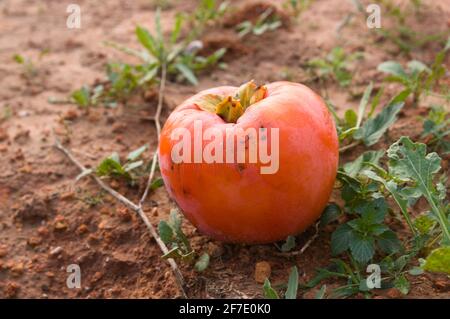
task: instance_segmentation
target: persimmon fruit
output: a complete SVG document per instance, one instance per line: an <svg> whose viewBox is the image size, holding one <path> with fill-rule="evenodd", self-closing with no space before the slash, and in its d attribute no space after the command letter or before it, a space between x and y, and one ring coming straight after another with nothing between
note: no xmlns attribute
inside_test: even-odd
<svg viewBox="0 0 450 319"><path fill-rule="evenodd" d="M252 80L240 87L223 86L203 91L186 100L170 114L161 132L159 151L160 169L167 190L187 218L203 233L215 239L227 242L250 243L266 243L285 239L290 235L298 234L314 223L320 216L329 199L336 176L338 161L338 140L334 122L323 100L305 85L288 82L276 82L257 87ZM259 143L267 148L267 152L277 164L269 163L252 146ZM200 124L203 132L212 128L215 134L196 132ZM190 147L180 148L181 141L190 143ZM239 139L240 134L231 135L238 131L244 131L244 139ZM203 152L203 158L196 157L195 152ZM187 137L181 137L180 132L189 133ZM205 158L205 154L212 156L213 160ZM238 153L239 149L244 152L240 158ZM231 162L226 155L234 158ZM230 150L236 153L230 155ZM182 160L190 158L195 160Z"/></svg>

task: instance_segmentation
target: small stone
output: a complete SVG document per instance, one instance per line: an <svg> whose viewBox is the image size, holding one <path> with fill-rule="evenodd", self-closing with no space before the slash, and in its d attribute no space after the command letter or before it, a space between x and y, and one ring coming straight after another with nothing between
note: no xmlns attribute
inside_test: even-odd
<svg viewBox="0 0 450 319"><path fill-rule="evenodd" d="M1 258L7 255L8 251L7 247L8 248L6 245L0 245L0 258Z"/></svg>
<svg viewBox="0 0 450 319"><path fill-rule="evenodd" d="M442 292L445 292L450 291L450 285L449 281L441 280L435 280L433 287Z"/></svg>
<svg viewBox="0 0 450 319"><path fill-rule="evenodd" d="M118 181L114 180L113 179L110 183L110 187L116 190L121 187L120 186L120 185Z"/></svg>
<svg viewBox="0 0 450 319"><path fill-rule="evenodd" d="M9 137L7 133L6 129L0 127L0 141L3 141L8 139Z"/></svg>
<svg viewBox="0 0 450 319"><path fill-rule="evenodd" d="M118 216L121 220L121 221L125 222L129 222L131 219L131 215L129 211L126 207L120 207L122 208L118 208L117 211Z"/></svg>
<svg viewBox="0 0 450 319"><path fill-rule="evenodd" d="M88 228L87 225L83 224L81 224L77 229L77 233L80 234L85 234L88 232Z"/></svg>
<svg viewBox="0 0 450 319"><path fill-rule="evenodd" d="M112 132L115 133L121 133L125 131L126 127L126 125L122 123L118 122L118 123L113 124L112 128Z"/></svg>
<svg viewBox="0 0 450 319"><path fill-rule="evenodd" d="M224 254L224 249L222 245L219 245L215 243L211 242L209 242L207 247L208 253L211 257L218 257Z"/></svg>
<svg viewBox="0 0 450 319"><path fill-rule="evenodd" d="M30 237L27 241L27 244L32 247L35 247L41 244L42 242L42 241L41 237L32 236L34 237Z"/></svg>
<svg viewBox="0 0 450 319"><path fill-rule="evenodd" d="M67 229L67 224L66 224L63 222L56 222L55 225L55 230L62 231L63 231Z"/></svg>
<svg viewBox="0 0 450 319"><path fill-rule="evenodd" d="M49 278L54 278L55 276L55 274L53 272L49 271L48 271L44 274Z"/></svg>
<svg viewBox="0 0 450 319"><path fill-rule="evenodd" d="M261 261L263 262L258 262L255 267L255 281L258 283L264 283L264 281L270 277L271 272L271 268L270 264L266 261Z"/></svg>
<svg viewBox="0 0 450 319"><path fill-rule="evenodd" d="M109 219L104 219L98 224L98 228L101 229L111 229L115 228L115 226L113 222Z"/></svg>
<svg viewBox="0 0 450 319"><path fill-rule="evenodd" d="M63 252L63 248L61 246L57 246L59 247L56 247L50 251L50 255L53 256L59 255L59 254Z"/></svg>
<svg viewBox="0 0 450 319"><path fill-rule="evenodd" d="M18 263L13 265L10 270L13 276L18 277L22 275L24 271L24 264L21 262Z"/></svg>
<svg viewBox="0 0 450 319"><path fill-rule="evenodd" d="M43 236L47 236L49 233L49 231L47 227L46 226L43 226L39 227L37 231L39 235Z"/></svg>
<svg viewBox="0 0 450 319"><path fill-rule="evenodd" d="M401 297L401 293L398 289L394 288L390 288L387 292L386 294L387 296L388 297L392 299L397 299Z"/></svg>
<svg viewBox="0 0 450 319"><path fill-rule="evenodd" d="M100 272L96 272L93 276L92 281L94 283L100 280L103 276L104 275Z"/></svg>
<svg viewBox="0 0 450 319"><path fill-rule="evenodd" d="M62 194L61 193L60 199L63 200L70 200L74 198L74 192L70 191L66 192Z"/></svg>
<svg viewBox="0 0 450 319"><path fill-rule="evenodd" d="M68 110L68 111L64 113L63 118L65 120L72 121L78 118L78 113L74 110Z"/></svg>
<svg viewBox="0 0 450 319"><path fill-rule="evenodd" d="M67 229L68 227L66 222L64 216L60 215L55 216L54 225L55 230L59 231L63 231Z"/></svg>
<svg viewBox="0 0 450 319"><path fill-rule="evenodd" d="M18 172L21 173L26 174L30 174L33 170L32 166L28 164L26 164L24 165L18 169Z"/></svg>

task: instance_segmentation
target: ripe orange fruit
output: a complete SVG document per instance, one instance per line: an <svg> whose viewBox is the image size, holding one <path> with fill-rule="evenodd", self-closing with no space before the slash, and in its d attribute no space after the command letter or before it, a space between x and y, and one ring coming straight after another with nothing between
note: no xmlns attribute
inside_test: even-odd
<svg viewBox="0 0 450 319"><path fill-rule="evenodd" d="M227 242L264 243L281 240L304 230L318 219L328 201L335 180L338 163L338 138L333 120L323 100L309 88L301 84L286 82L277 82L258 87L252 81L240 87L218 87L201 92L190 98L175 109L166 122L161 133L159 155L161 173L170 196L175 200L187 218L203 233L213 238ZM260 152L265 146L267 154Z"/></svg>

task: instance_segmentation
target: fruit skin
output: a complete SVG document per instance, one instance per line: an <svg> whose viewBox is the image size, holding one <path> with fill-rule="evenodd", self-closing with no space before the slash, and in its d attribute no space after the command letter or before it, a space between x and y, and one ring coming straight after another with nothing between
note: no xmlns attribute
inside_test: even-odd
<svg viewBox="0 0 450 319"><path fill-rule="evenodd" d="M306 86L289 82L275 82L267 85L267 96L259 102L250 106L236 123L226 123L216 114L200 110L193 101L206 94L232 95L237 87L220 87L200 92L183 103L172 112L165 124L161 133L159 155L161 173L167 190L189 220L203 233L215 239L227 242L250 243L266 243L285 239L289 235L293 235L303 231L319 218L329 199L336 176L339 155L337 134L333 120L326 106L321 98ZM213 126L224 131L226 127L279 128L279 170L274 174L261 174L259 168L262 164L212 163L173 163L171 156L172 147L178 142L170 139L172 131L179 126L189 129L193 140L193 120L202 120L203 129ZM203 147L210 142L204 140Z"/></svg>

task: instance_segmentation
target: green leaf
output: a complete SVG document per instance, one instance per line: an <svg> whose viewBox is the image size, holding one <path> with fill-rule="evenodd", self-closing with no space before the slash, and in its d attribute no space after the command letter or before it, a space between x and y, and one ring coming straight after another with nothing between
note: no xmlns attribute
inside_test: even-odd
<svg viewBox="0 0 450 319"><path fill-rule="evenodd" d="M368 151L359 156L359 157L352 162L348 162L344 164L343 168L346 173L350 176L352 177L356 177L363 169L368 167L369 165L367 164L371 164L378 165L379 161L384 154L384 150L379 150L377 151Z"/></svg>
<svg viewBox="0 0 450 319"><path fill-rule="evenodd" d="M349 246L353 257L359 262L364 264L368 262L372 258L374 254L374 243L373 238L364 236L359 234L354 234L353 239L350 241Z"/></svg>
<svg viewBox="0 0 450 319"><path fill-rule="evenodd" d="M417 267L417 266L412 268L407 272L411 275L414 276L418 276L423 274L424 272L424 271L421 267Z"/></svg>
<svg viewBox="0 0 450 319"><path fill-rule="evenodd" d="M13 60L19 64L23 64L25 63L25 59L22 55L18 54L14 54L13 56Z"/></svg>
<svg viewBox="0 0 450 319"><path fill-rule="evenodd" d="M333 233L331 237L331 250L333 255L337 255L343 252L348 249L351 241L352 241L353 237L353 230L349 225L345 224L338 226L336 230Z"/></svg>
<svg viewBox="0 0 450 319"><path fill-rule="evenodd" d="M322 285L320 289L315 295L315 299L324 299L325 297L325 295L327 287L326 285Z"/></svg>
<svg viewBox="0 0 450 319"><path fill-rule="evenodd" d="M203 272L208 266L210 261L210 257L208 253L203 253L199 258L195 264L195 267L196 271L201 272Z"/></svg>
<svg viewBox="0 0 450 319"><path fill-rule="evenodd" d="M354 138L358 140L362 140L366 146L370 146L378 142L378 141L390 126L396 121L398 112L399 112L405 103L402 102L390 104L386 107L378 114L373 118L367 120L359 130L354 134Z"/></svg>
<svg viewBox="0 0 450 319"><path fill-rule="evenodd" d="M403 79L407 79L409 77L408 76L403 68L398 62L392 61L387 61L380 64L377 69L382 72L390 74Z"/></svg>
<svg viewBox="0 0 450 319"><path fill-rule="evenodd" d="M158 225L158 229L161 240L167 245L171 244L173 240L174 237L174 233L170 225L165 221L160 221Z"/></svg>
<svg viewBox="0 0 450 319"><path fill-rule="evenodd" d="M117 152L113 152L109 157L111 159L119 164L120 164L120 158L118 153Z"/></svg>
<svg viewBox="0 0 450 319"><path fill-rule="evenodd" d="M424 72L431 72L431 70L423 63L417 60L413 60L408 62L408 68L414 76L415 75Z"/></svg>
<svg viewBox="0 0 450 319"><path fill-rule="evenodd" d="M450 244L450 226L445 214L439 206L438 201L439 195L433 184L433 177L440 169L441 158L435 152L426 154L426 145L421 143L414 143L407 137L402 137L389 148L387 154L389 158L389 171L397 177L405 181L409 181L413 180L418 190L424 195L437 219L444 234L443 239L443 244Z"/></svg>
<svg viewBox="0 0 450 319"><path fill-rule="evenodd" d="M279 297L276 291L272 288L269 280L267 279L266 278L263 286L263 290L264 296L266 299L279 299Z"/></svg>
<svg viewBox="0 0 450 319"><path fill-rule="evenodd" d="M174 66L182 75L185 79L193 85L198 85L198 81L192 70L187 66L184 64L180 63L176 63Z"/></svg>
<svg viewBox="0 0 450 319"><path fill-rule="evenodd" d="M138 39L138 40L150 53L152 55L155 57L159 57L159 54L158 54L156 42L152 35L148 32L148 30L137 25L136 30L136 35Z"/></svg>
<svg viewBox="0 0 450 319"><path fill-rule="evenodd" d="M427 258L423 267L424 270L432 272L443 273L450 275L450 246L443 246L433 250Z"/></svg>
<svg viewBox="0 0 450 319"><path fill-rule="evenodd" d="M298 281L298 271L296 266L293 266L291 270L288 282L288 287L285 295L285 299L297 299Z"/></svg>
<svg viewBox="0 0 450 319"><path fill-rule="evenodd" d="M356 126L357 124L358 117L354 110L350 109L349 109L345 111L344 116L345 122L348 127L352 128Z"/></svg>
<svg viewBox="0 0 450 319"><path fill-rule="evenodd" d="M321 217L320 224L322 226L324 226L338 219L338 217L342 214L341 210L339 206L333 203L327 205L323 212Z"/></svg>
<svg viewBox="0 0 450 319"><path fill-rule="evenodd" d="M139 161L133 162L125 164L123 167L126 172L129 172L137 168L142 166L145 163L141 160Z"/></svg>
<svg viewBox="0 0 450 319"><path fill-rule="evenodd" d="M402 274L394 280L394 285L403 295L407 295L409 291L410 287L410 284L404 274Z"/></svg>
<svg viewBox="0 0 450 319"><path fill-rule="evenodd" d="M403 197L402 193L398 190L398 186L393 180L387 181L376 173L370 170L366 170L362 173L371 179L382 183L391 194L395 201L399 207L411 231L416 235L416 230L410 218L407 208L408 201Z"/></svg>
<svg viewBox="0 0 450 319"><path fill-rule="evenodd" d="M388 254L392 254L397 252L401 249L401 244L397 236L393 231L389 230L387 230L377 237L377 241L378 245L384 252Z"/></svg>
<svg viewBox="0 0 450 319"><path fill-rule="evenodd" d="M171 36L170 40L172 44L175 44L177 41L179 37L181 30L181 29L183 22L183 14L177 14L175 20L175 25L173 31L171 32Z"/></svg>
<svg viewBox="0 0 450 319"><path fill-rule="evenodd" d="M135 150L131 152L127 155L127 160L130 161L134 161L140 157L148 148L148 145L144 145Z"/></svg>
<svg viewBox="0 0 450 319"><path fill-rule="evenodd" d="M90 104L90 92L88 87L84 86L82 88L73 92L72 91L71 97L78 106L84 107L88 107Z"/></svg>
<svg viewBox="0 0 450 319"><path fill-rule="evenodd" d="M108 158L104 159L98 166L96 170L96 174L101 177L102 176L127 176L127 173L121 165L121 164L116 161L112 158Z"/></svg>
<svg viewBox="0 0 450 319"><path fill-rule="evenodd" d="M163 186L164 184L163 179L161 178L157 178L159 179L154 180L151 185L150 188L150 189L154 191L155 190Z"/></svg>
<svg viewBox="0 0 450 319"><path fill-rule="evenodd" d="M295 236L288 236L285 242L281 247L281 251L284 252L288 252L295 248L296 244L296 240Z"/></svg>

